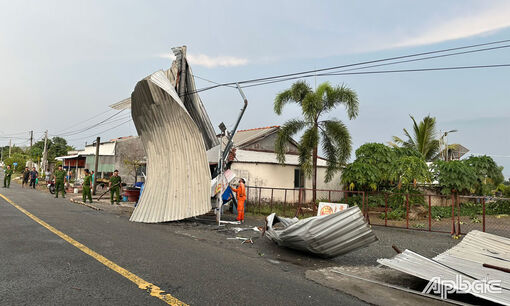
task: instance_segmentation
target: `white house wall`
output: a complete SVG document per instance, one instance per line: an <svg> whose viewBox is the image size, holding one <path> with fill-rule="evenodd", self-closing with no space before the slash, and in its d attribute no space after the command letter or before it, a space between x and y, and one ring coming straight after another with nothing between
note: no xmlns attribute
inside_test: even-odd
<svg viewBox="0 0 510 306"><path fill-rule="evenodd" d="M280 202L295 203L299 202L299 189L294 189L294 171L300 167L289 165L282 166L278 164L233 162L231 169L238 177L246 178L246 186L281 188L287 189L285 195L285 190L271 189L248 188L248 202L255 203L259 201L259 196L262 201L270 202L272 196L274 202ZM326 168L318 168L318 178L317 189L338 190L342 190L342 186L340 182L341 175L339 171L329 183L324 183ZM339 192L331 192L331 201L340 201L343 197L343 193ZM330 193L326 191L317 191L317 199L329 199ZM312 188L312 179L305 176L305 189L310 189ZM311 201L312 197L311 190L305 191L306 201Z"/></svg>

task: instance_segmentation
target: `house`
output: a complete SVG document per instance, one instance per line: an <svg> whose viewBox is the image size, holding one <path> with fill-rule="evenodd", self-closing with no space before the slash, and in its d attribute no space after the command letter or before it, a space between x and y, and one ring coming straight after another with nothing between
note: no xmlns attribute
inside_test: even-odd
<svg viewBox="0 0 510 306"><path fill-rule="evenodd" d="M97 178L109 178L115 169L119 170L119 175L123 177L123 181L127 183L134 183L136 175L137 181L143 180L143 175L146 162L145 153L140 139L136 136L130 136L128 137L122 137L110 140L105 142L101 142L99 146L99 154L97 174ZM61 160L64 169L73 171L75 179L84 177L84 169L94 170L96 154L96 143L85 146L82 150L69 151L67 156L56 157L57 160ZM135 173L135 164L142 164Z"/></svg>
<svg viewBox="0 0 510 306"><path fill-rule="evenodd" d="M299 165L299 160L297 142L291 140L287 145L288 149L284 165L280 164L276 157L274 146L280 126L264 127L237 131L233 139L234 144L228 160L230 168L238 177L245 178L249 194L252 187L269 187L256 190L262 198L272 197L276 201L296 202L299 198L301 189L312 189L312 178L305 175ZM338 172L328 184L324 182L326 170L326 160L319 157L317 175L318 173L317 189L332 190L338 190L342 189L340 172ZM216 166L219 159L219 145L208 151L208 159L212 169ZM317 199L325 199L330 197L329 192L317 192ZM343 194L333 192L332 199L341 199ZM311 190L306 190L306 199L309 200L312 196ZM222 141L226 145L226 136ZM271 188L278 188L271 191ZM248 195L249 199L253 196Z"/></svg>

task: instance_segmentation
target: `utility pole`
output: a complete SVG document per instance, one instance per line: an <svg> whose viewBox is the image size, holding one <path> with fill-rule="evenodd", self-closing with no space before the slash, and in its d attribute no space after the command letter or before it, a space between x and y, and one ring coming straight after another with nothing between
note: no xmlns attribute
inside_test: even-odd
<svg viewBox="0 0 510 306"><path fill-rule="evenodd" d="M10 138L9 140L9 151L8 155L9 159L11 156L11 152L12 142Z"/></svg>
<svg viewBox="0 0 510 306"><path fill-rule="evenodd" d="M92 192L94 196L96 193L96 186L97 174L99 157L100 141L100 137L97 137L96 142L96 151L95 158L94 173L93 188Z"/></svg>
<svg viewBox="0 0 510 306"><path fill-rule="evenodd" d="M184 96L186 92L185 93L186 85L186 74L187 68L186 55L187 47L183 45L182 49L181 66L181 70L179 84L179 96L184 102L185 97Z"/></svg>
<svg viewBox="0 0 510 306"><path fill-rule="evenodd" d="M44 172L46 171L47 157L47 144L48 132L46 129L45 133L44 146L43 157L42 166L42 170L40 171Z"/></svg>
<svg viewBox="0 0 510 306"><path fill-rule="evenodd" d="M32 149L33 141L33 130L31 130L30 133L30 149Z"/></svg>

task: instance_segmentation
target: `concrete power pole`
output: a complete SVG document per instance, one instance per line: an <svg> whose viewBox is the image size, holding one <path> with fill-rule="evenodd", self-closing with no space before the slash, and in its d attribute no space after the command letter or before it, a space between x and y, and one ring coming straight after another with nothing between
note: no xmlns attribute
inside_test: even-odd
<svg viewBox="0 0 510 306"><path fill-rule="evenodd" d="M45 172L47 167L47 144L48 132L46 129L45 133L44 146L43 156L42 167L42 172Z"/></svg>
<svg viewBox="0 0 510 306"><path fill-rule="evenodd" d="M187 67L186 56L187 48L188 47L184 46L182 48L181 67L180 79L179 88L179 96L182 98L183 102L185 98L184 96L186 92L185 93L186 85L186 77Z"/></svg>
<svg viewBox="0 0 510 306"><path fill-rule="evenodd" d="M33 141L33 131L34 130L30 131L30 149L32 149Z"/></svg>
<svg viewBox="0 0 510 306"><path fill-rule="evenodd" d="M11 157L11 153L12 143L11 139L9 139L9 148L8 157L10 158Z"/></svg>
<svg viewBox="0 0 510 306"><path fill-rule="evenodd" d="M96 186L97 174L99 157L100 141L100 137L97 137L96 142L96 153L95 158L94 173L93 188L92 192L94 196L96 193Z"/></svg>

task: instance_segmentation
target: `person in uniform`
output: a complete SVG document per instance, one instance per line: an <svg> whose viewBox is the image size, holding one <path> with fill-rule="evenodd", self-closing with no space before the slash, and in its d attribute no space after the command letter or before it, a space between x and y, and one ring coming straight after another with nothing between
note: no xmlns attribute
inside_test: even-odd
<svg viewBox="0 0 510 306"><path fill-rule="evenodd" d="M235 187L231 186L232 191L236 192L237 198L237 207L238 215L236 220L239 221L244 222L244 209L246 198L245 180L243 178L239 179L239 183L238 188L233 188Z"/></svg>
<svg viewBox="0 0 510 306"><path fill-rule="evenodd" d="M60 190L62 193L62 197L65 198L65 188L64 186L66 178L66 171L62 169L62 165L60 165L58 166L58 170L56 170L54 174L55 182L55 186L56 190L55 191L55 198L58 198L58 194Z"/></svg>
<svg viewBox="0 0 510 306"><path fill-rule="evenodd" d="M22 188L25 188L28 183L30 175L30 171L28 167L25 167L25 169L23 173Z"/></svg>
<svg viewBox="0 0 510 306"><path fill-rule="evenodd" d="M114 203L114 194L116 194L115 200L119 206L120 198L120 193L122 189L121 187L122 181L121 177L117 174L119 174L118 170L115 170L112 177L110 177L109 183L111 204L113 205Z"/></svg>
<svg viewBox="0 0 510 306"><path fill-rule="evenodd" d="M87 196L90 201L91 204L92 202L91 185L92 177L90 173L89 169L85 169L85 176L83 182L83 190L82 194L83 202L86 203Z"/></svg>
<svg viewBox="0 0 510 306"><path fill-rule="evenodd" d="M37 184L38 173L35 167L34 166L31 172L30 170L30 182L29 187L33 187L33 189L35 189Z"/></svg>
<svg viewBox="0 0 510 306"><path fill-rule="evenodd" d="M7 168L4 173L4 188L10 188L11 177L13 173L13 170L12 170L10 165L8 165Z"/></svg>

